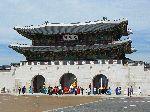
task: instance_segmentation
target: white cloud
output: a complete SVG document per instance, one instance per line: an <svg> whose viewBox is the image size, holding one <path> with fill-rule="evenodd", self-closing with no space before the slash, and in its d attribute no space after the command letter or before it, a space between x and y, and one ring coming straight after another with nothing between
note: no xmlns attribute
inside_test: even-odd
<svg viewBox="0 0 150 112"><path fill-rule="evenodd" d="M15 31L14 32L13 27L17 24L22 25L41 24L45 21L54 22L64 22L66 23L71 22L86 21L90 20L94 21L95 20L100 19L105 16L109 19L115 19L124 18L124 17L129 19L129 27L133 29L134 33L133 36L136 43L132 43L139 48L141 48L140 44L144 44L148 41L149 43L150 21L150 6L149 8L150 1L148 0L111 0L113 1L107 0L54 0L29 0L31 1L23 0L4 0L6 1L1 1L0 6L0 15L1 13L0 20L0 44L8 44L12 42L30 43L31 45L31 41L28 40L20 35ZM140 41L140 39L135 37L138 32L141 32L140 36L144 40ZM143 49L149 49L143 47ZM149 32L147 33L144 32Z"/></svg>

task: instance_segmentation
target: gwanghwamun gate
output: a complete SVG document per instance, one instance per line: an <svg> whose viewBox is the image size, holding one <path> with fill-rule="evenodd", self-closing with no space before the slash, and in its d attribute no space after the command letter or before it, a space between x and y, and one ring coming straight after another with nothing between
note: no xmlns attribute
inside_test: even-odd
<svg viewBox="0 0 150 112"><path fill-rule="evenodd" d="M61 23L49 23L47 20L44 24L35 26L34 25L26 26L19 26L13 27L17 32L28 39L32 40L32 45L22 44L17 43L15 44L10 44L9 47L26 57L26 61L20 61L20 63L16 64L15 63L9 66L0 66L0 75L1 79L0 84L1 89L5 87L6 90L12 93L16 93L19 87L27 86L25 88L33 87L35 93L38 93L40 88L44 85L47 87L52 85L52 87L61 85L63 89L66 87L69 88L76 80L77 86L81 87L85 89L89 88L90 83L92 89L93 87L100 88L106 88L110 87L112 91L112 94L115 93L115 87L121 87L122 91L126 92L128 87L132 86L135 92L140 85L142 93L147 95L150 94L150 65L145 63L141 61L134 61L126 58L125 54L130 54L136 51L135 47L131 47L132 39L131 41L130 34L132 34L132 30L128 28L128 20L123 18L118 20L107 20L107 18L103 18L102 20L83 22L85 23L80 22L67 24ZM122 37L127 37L124 39L120 38Z"/></svg>

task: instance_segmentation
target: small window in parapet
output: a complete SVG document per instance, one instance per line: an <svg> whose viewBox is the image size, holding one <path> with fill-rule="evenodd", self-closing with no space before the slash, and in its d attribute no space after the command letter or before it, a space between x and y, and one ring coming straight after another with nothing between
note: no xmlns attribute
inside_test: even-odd
<svg viewBox="0 0 150 112"><path fill-rule="evenodd" d="M28 65L31 65L31 62L28 62Z"/></svg>
<svg viewBox="0 0 150 112"><path fill-rule="evenodd" d="M121 64L121 60L117 60L117 64Z"/></svg>
<svg viewBox="0 0 150 112"><path fill-rule="evenodd" d="M49 60L48 65L51 65L51 61L50 62Z"/></svg>
<svg viewBox="0 0 150 112"><path fill-rule="evenodd" d="M34 65L37 65L37 62L34 62Z"/></svg>
<svg viewBox="0 0 150 112"><path fill-rule="evenodd" d="M102 64L105 64L105 60L102 60Z"/></svg>

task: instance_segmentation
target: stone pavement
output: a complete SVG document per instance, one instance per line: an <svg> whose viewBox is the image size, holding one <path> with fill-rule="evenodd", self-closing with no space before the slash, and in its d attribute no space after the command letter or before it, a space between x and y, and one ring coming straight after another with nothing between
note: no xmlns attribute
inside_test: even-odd
<svg viewBox="0 0 150 112"><path fill-rule="evenodd" d="M110 95L103 94L99 95L89 94L91 95L83 94L85 95L77 94L79 95L69 94L57 95L54 94L50 96L97 96L108 97L128 97L125 93L124 95L122 94L123 95L118 95L114 94ZM23 93L20 94L21 95L34 96L38 96L36 95L43 96L49 96L48 94L38 93L32 93L34 94L30 93L21 94ZM146 94L138 95L135 94L131 96L136 97L150 97L150 94ZM5 94L18 96L19 94L17 93L0 93L0 95L1 95Z"/></svg>
<svg viewBox="0 0 150 112"><path fill-rule="evenodd" d="M37 94L27 94L23 95L13 94L12 95L8 94L0 94L0 112L20 112L20 110L24 110L26 112L54 112L52 111L61 112L136 112L150 112L150 96L137 96L135 95L131 97L129 97L126 95L109 95L111 96L105 95L83 95L85 96L80 95L74 96L76 95L55 95L51 96L39 93Z"/></svg>
<svg viewBox="0 0 150 112"><path fill-rule="evenodd" d="M50 111L59 112L150 112L150 97L117 97L113 98L112 97L105 99L105 98L101 100L85 104L83 104L75 106L62 108L48 111L44 111L47 112L52 112Z"/></svg>
<svg viewBox="0 0 150 112"><path fill-rule="evenodd" d="M42 112L48 110L50 110L54 109L61 108L68 106L75 106L80 104L84 104L84 103L96 101L102 98L99 97L101 96L55 96L57 95L52 96L39 94L33 95L18 95L20 96L5 94L0 94L0 112Z"/></svg>

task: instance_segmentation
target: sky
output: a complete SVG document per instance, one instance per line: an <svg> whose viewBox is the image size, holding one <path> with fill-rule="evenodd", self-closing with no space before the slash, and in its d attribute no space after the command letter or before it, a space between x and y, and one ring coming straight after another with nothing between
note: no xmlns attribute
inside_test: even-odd
<svg viewBox="0 0 150 112"><path fill-rule="evenodd" d="M0 4L0 60L0 65L4 65L12 63L17 63L26 59L22 54L17 53L13 50L7 47L10 43L22 43L31 44L31 41L17 33L13 28L14 26L19 25L23 26L27 25L38 25L42 24L46 21L54 23L70 23L75 22L94 21L106 17L111 20L124 18L128 18L129 23L128 27L133 30L133 34L130 36L132 40L132 46L136 48L138 51L134 53L125 56L136 61L144 61L150 63L150 0L3 0Z"/></svg>

